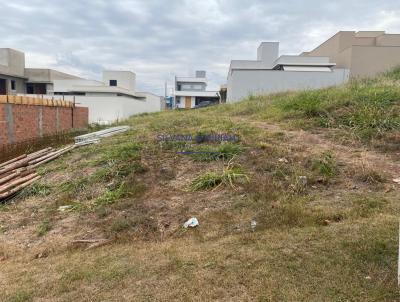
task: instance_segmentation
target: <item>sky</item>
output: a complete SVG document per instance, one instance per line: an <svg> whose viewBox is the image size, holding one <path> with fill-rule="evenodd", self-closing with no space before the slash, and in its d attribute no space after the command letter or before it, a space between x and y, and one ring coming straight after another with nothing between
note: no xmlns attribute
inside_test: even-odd
<svg viewBox="0 0 400 302"><path fill-rule="evenodd" d="M165 81L172 85L174 76L190 76L197 70L206 70L210 89L215 89L226 82L230 59L255 59L257 46L263 41L280 41L280 54L297 54L314 48L340 30L385 30L389 33L400 33L400 0L361 1L289 0L281 1L259 0L58 0L13 0L0 2L0 47L13 48L26 52L26 67L51 68L91 79L101 79L101 73L103 69L128 70L136 73L138 91L147 91L163 95Z"/></svg>

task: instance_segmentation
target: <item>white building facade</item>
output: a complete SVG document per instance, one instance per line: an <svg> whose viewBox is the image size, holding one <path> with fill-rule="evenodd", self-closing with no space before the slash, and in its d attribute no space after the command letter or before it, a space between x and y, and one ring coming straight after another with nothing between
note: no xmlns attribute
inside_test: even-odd
<svg viewBox="0 0 400 302"><path fill-rule="evenodd" d="M259 95L287 91L314 89L339 85L349 80L349 70L334 68L336 64L329 62L329 57L281 56L279 58L279 42L262 42L257 51L257 60L232 60L230 66L227 81L227 102L235 102L251 95Z"/></svg>
<svg viewBox="0 0 400 302"><path fill-rule="evenodd" d="M207 86L206 71L196 71L195 77L175 77L175 90L174 94L175 104L175 108L185 108L187 109L194 108L203 102L218 103L220 99L219 96L218 91L206 91Z"/></svg>
<svg viewBox="0 0 400 302"><path fill-rule="evenodd" d="M127 71L113 71L107 70L103 72L102 81L98 81L82 79L64 80L54 80L54 95L60 95L66 100L73 100L77 106L89 107L89 123L109 124L126 119L133 115L148 112L156 112L164 110L164 101L162 97L146 92L136 92L136 76L133 72Z"/></svg>

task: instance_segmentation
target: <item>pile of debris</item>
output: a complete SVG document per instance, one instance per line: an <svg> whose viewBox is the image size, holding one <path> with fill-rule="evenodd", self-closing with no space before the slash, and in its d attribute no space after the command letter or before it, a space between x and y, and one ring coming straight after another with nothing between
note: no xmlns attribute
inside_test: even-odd
<svg viewBox="0 0 400 302"><path fill-rule="evenodd" d="M0 201L14 195L40 178L34 169L41 165L57 158L63 154L70 151L75 148L74 144L69 146L56 150L50 147L28 154L24 154L1 164L0 165Z"/></svg>

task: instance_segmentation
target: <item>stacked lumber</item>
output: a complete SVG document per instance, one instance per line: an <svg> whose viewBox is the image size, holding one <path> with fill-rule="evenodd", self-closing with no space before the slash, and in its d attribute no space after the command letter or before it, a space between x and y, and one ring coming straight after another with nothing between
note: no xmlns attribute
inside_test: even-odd
<svg viewBox="0 0 400 302"><path fill-rule="evenodd" d="M57 158L63 154L70 151L76 147L71 145L58 150L56 150L50 147L38 151L33 153L22 155L1 164L0 165L0 201L13 195L34 182L40 178L34 169L41 165Z"/></svg>

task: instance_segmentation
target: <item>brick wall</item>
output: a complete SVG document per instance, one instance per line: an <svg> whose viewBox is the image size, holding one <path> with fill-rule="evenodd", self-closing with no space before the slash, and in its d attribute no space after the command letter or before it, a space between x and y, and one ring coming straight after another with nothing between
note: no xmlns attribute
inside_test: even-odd
<svg viewBox="0 0 400 302"><path fill-rule="evenodd" d="M39 137L48 136L54 134L71 130L72 128L79 129L87 128L88 123L88 108L84 107L77 107L73 108L69 107L45 106L41 105L6 104L0 103L0 146L25 141Z"/></svg>
<svg viewBox="0 0 400 302"><path fill-rule="evenodd" d="M87 128L88 122L88 117L89 113L88 111L88 107L75 107L73 111L74 114L73 119L73 124L75 129L83 129Z"/></svg>

